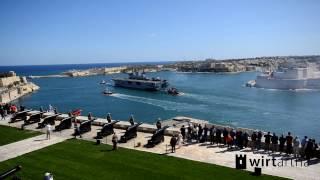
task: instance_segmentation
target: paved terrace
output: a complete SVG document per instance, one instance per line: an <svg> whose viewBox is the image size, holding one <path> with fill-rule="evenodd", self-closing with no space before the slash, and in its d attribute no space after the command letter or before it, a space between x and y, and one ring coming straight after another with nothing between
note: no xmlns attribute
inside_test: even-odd
<svg viewBox="0 0 320 180"><path fill-rule="evenodd" d="M156 129L155 125L147 124L142 124L138 130L139 130L137 138L130 140L126 143L119 143L120 148L121 147L160 154L173 156L198 161L220 165L233 168L235 167L235 154L247 154L247 161L254 158L259 159L264 158L266 163L266 159L276 158L277 165L283 159L283 167L272 167L272 161L270 161L268 167L262 167L262 173L296 179L319 179L320 171L320 164L318 159L312 160L313 164L306 167L304 165L306 161L299 162L298 167L295 163L291 167L291 157L284 156L277 153L273 154L269 154L263 151L253 152L248 148L241 150L229 150L223 146L211 145L208 143L202 143L182 144L180 148L177 149L176 153L171 153L169 143L171 137L170 136L165 136L165 141L162 143L152 148L147 148L142 145L145 145L152 135L151 133ZM0 147L0 162L8 159L57 143L72 137L73 128L59 132L52 133L50 140L44 140L44 135L39 136L14 143ZM101 125L105 123L106 119L99 118L93 123L97 126L93 126L91 131L82 135L83 139L95 142L96 133L101 129ZM125 121L121 121L115 125L115 131L119 137L125 132L125 128L130 124ZM175 127L171 127L166 131L166 135L170 135L179 131L179 123L175 123ZM107 144L112 144L111 141L112 136L109 136L102 139L102 143ZM34 124L26 126L26 129L41 131L45 131L42 129L35 129L37 125ZM10 126L21 127L22 123L21 121L16 123L10 124ZM250 162L247 162L247 170L253 171L253 167L250 166ZM87 120L87 117L81 116L76 119L82 121ZM9 125L7 120L5 121L0 121L0 124ZM203 121L190 118L192 120L196 123L204 122ZM61 119L67 115L63 114L56 119ZM171 123L173 121L166 121L162 124ZM176 119L186 119L186 117L179 117ZM13 148L17 149L11 153ZM31 114L36 113L34 110ZM45 114L46 116L51 114Z"/></svg>

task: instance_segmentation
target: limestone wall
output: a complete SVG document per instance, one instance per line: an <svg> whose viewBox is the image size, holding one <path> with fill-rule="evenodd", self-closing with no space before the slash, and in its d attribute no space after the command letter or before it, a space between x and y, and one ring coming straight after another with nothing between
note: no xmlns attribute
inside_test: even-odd
<svg viewBox="0 0 320 180"><path fill-rule="evenodd" d="M10 85L15 83L16 82L20 82L20 77L18 76L13 76L11 77L6 77L0 78L0 87L6 87Z"/></svg>
<svg viewBox="0 0 320 180"><path fill-rule="evenodd" d="M21 84L15 87L8 89L10 90L3 91L0 95L0 103L7 103L17 99L23 96L39 89L39 87L33 83L29 82L30 83Z"/></svg>

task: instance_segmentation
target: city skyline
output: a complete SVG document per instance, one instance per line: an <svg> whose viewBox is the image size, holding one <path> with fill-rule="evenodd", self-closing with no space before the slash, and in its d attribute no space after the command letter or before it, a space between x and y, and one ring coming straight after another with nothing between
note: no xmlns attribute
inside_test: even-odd
<svg viewBox="0 0 320 180"><path fill-rule="evenodd" d="M191 60L197 60L209 58L219 59L257 57L262 56L313 55L319 55L320 49L320 26L317 22L317 10L320 6L320 2L316 1L243 1L239 2L225 1L202 1L198 2L188 1L163 1L159 2L139 1L122 3L114 1L98 1L94 3L87 1L60 1L48 2L31 0L33 1L0 1L0 21L2 25L0 32L0 57L1 65L17 65L66 64L133 62L144 62Z"/></svg>

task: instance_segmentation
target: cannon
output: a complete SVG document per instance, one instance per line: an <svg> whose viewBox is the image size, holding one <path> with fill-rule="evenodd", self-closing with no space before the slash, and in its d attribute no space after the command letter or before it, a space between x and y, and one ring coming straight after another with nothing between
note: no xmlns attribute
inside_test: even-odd
<svg viewBox="0 0 320 180"><path fill-rule="evenodd" d="M120 121L115 121L108 123L104 124L100 132L97 132L96 140L97 139L101 139L106 136L110 135L114 133L114 124L118 123Z"/></svg>
<svg viewBox="0 0 320 180"><path fill-rule="evenodd" d="M26 125L40 122L41 120L41 118L44 113L45 112L41 112L34 114L30 115L28 119L24 120L24 125Z"/></svg>
<svg viewBox="0 0 320 180"><path fill-rule="evenodd" d="M125 143L129 140L136 137L137 135L137 128L143 123L139 123L132 125L128 127L124 135L122 137L121 135L120 141L121 143Z"/></svg>
<svg viewBox="0 0 320 180"><path fill-rule="evenodd" d="M6 171L6 172L0 174L0 180L2 180L9 177L10 176L14 175L14 174L20 170L21 170L22 167L19 165L15 167ZM16 177L14 178L12 179L21 179Z"/></svg>
<svg viewBox="0 0 320 180"><path fill-rule="evenodd" d="M28 112L32 111L30 110L23 110L25 111L21 111L14 114L13 115L9 123L13 123L18 121L22 121L23 119L23 121L27 119Z"/></svg>
<svg viewBox="0 0 320 180"><path fill-rule="evenodd" d="M53 114L55 115L48 116L43 119L43 121L38 123L38 127L37 128L39 129L44 128L47 124L54 125L55 123L56 117L62 114Z"/></svg>
<svg viewBox="0 0 320 180"><path fill-rule="evenodd" d="M147 147L153 147L161 142L165 141L164 140L164 134L166 129L170 127L169 126L166 126L162 127L162 128L155 131L150 140L148 140Z"/></svg>
<svg viewBox="0 0 320 180"><path fill-rule="evenodd" d="M55 126L55 131L61 131L65 129L70 129L72 126L72 121L76 120L75 119L75 117L68 117L63 119L62 119L59 125Z"/></svg>
<svg viewBox="0 0 320 180"><path fill-rule="evenodd" d="M79 127L79 131L76 130L74 134L75 135L80 135L87 132L91 131L91 124L94 120L98 120L97 119L93 119L91 120L87 120L80 123Z"/></svg>

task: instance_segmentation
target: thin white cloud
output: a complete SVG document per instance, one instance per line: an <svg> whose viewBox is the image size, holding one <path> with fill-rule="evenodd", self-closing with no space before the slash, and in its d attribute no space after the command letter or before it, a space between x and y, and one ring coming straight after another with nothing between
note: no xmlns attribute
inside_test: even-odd
<svg viewBox="0 0 320 180"><path fill-rule="evenodd" d="M150 33L146 36L153 38L151 37L156 37L157 35L157 33L151 32L153 33Z"/></svg>

